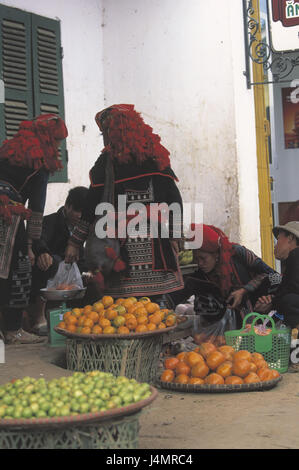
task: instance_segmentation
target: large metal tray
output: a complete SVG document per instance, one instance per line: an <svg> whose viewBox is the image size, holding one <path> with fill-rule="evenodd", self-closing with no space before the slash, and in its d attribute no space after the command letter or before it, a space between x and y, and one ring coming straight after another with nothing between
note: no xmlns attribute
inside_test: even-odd
<svg viewBox="0 0 299 470"><path fill-rule="evenodd" d="M84 297L86 291L86 287L81 289L67 290L48 290L44 288L39 290L42 297L46 300L53 301L62 301L67 300L80 299Z"/></svg>

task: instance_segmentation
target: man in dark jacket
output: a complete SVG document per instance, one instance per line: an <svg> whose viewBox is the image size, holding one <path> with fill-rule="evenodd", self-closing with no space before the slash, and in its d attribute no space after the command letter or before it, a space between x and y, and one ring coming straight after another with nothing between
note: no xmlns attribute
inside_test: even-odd
<svg viewBox="0 0 299 470"><path fill-rule="evenodd" d="M263 312L267 313L271 310L275 310L280 314L284 316L285 323L292 328L299 328L299 221L291 221L284 225L278 226L273 229L274 236L278 239L274 251L275 257L284 263L282 280L274 296L269 296L263 297L258 300L258 304L264 304Z"/></svg>
<svg viewBox="0 0 299 470"><path fill-rule="evenodd" d="M47 331L44 315L44 303L40 297L40 289L46 287L48 280L52 278L56 274L60 262L64 260L66 245L75 225L81 217L81 213L88 190L86 187L79 186L70 190L67 197L64 205L56 212L44 217L41 238L33 243L33 250L35 257L35 264L32 269L31 310L30 314L33 330L40 334ZM80 254L80 258L77 264L81 272L84 270L83 248Z"/></svg>

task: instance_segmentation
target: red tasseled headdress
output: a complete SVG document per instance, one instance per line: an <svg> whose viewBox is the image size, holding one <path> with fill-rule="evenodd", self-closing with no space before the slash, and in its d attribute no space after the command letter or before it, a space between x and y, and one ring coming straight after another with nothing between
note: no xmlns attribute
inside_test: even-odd
<svg viewBox="0 0 299 470"><path fill-rule="evenodd" d="M128 163L134 160L139 164L150 158L156 162L158 169L163 170L170 166L169 151L161 145L159 136L153 133L153 129L149 125L145 124L140 114L134 110L134 105L124 104L114 105L98 113L95 118L97 124L105 137L105 146L102 153L107 152L115 160L121 163Z"/></svg>
<svg viewBox="0 0 299 470"><path fill-rule="evenodd" d="M210 253L214 253L219 251L219 260L216 267L217 272L220 278L220 288L223 295L225 297L230 293L232 286L232 273L234 272L238 279L238 275L231 260L231 258L234 253L233 245L225 234L219 228L209 225L202 224L203 242L200 250ZM194 233L196 226L196 224L191 224L191 229Z"/></svg>
<svg viewBox="0 0 299 470"><path fill-rule="evenodd" d="M61 140L67 137L68 133L67 129L63 120L54 114L41 115L31 121L24 121L20 123L19 130L17 134L11 139L4 141L0 149L0 159L7 160L13 165L37 169L43 167L52 172L62 168L58 150L56 140Z"/></svg>

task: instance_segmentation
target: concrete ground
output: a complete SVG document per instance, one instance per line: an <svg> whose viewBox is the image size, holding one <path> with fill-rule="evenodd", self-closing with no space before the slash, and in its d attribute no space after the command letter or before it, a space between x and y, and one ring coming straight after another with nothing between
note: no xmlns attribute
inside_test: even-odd
<svg viewBox="0 0 299 470"><path fill-rule="evenodd" d="M285 373L281 382L274 388L268 391L214 394L204 393L182 393L165 390L159 390L159 396L151 405L142 412L140 419L139 448L144 449L293 449L299 448L299 373ZM5 346L5 363L0 364L0 385L14 378L21 378L28 375L36 378L43 377L48 380L53 378L73 374L65 368L65 348L53 348L46 344L39 345Z"/></svg>

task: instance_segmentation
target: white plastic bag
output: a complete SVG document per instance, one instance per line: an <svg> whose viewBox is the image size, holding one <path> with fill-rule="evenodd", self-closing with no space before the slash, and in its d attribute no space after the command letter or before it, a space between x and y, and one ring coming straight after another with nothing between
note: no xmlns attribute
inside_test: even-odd
<svg viewBox="0 0 299 470"><path fill-rule="evenodd" d="M83 289L83 284L81 274L79 269L76 263L68 264L63 261L59 264L56 274L53 278L48 280L47 285L47 289L54 289L58 287L63 288L60 286L72 286L72 289Z"/></svg>

